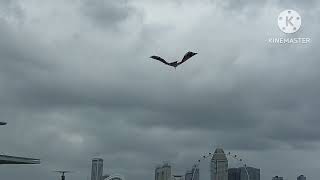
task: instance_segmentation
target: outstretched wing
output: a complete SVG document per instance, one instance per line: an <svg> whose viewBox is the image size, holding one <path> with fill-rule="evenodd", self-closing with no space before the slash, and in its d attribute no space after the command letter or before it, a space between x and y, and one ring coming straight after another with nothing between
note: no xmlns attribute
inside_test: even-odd
<svg viewBox="0 0 320 180"><path fill-rule="evenodd" d="M181 62L178 63L181 64L183 63L198 53L190 52L190 51L186 53L181 61Z"/></svg>
<svg viewBox="0 0 320 180"><path fill-rule="evenodd" d="M169 65L169 63L167 62L162 58L158 56L151 56L150 58L157 60L167 65Z"/></svg>

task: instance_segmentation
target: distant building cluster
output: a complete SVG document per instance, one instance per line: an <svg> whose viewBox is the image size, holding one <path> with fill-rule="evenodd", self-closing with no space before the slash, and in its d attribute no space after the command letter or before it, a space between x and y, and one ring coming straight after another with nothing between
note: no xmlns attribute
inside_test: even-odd
<svg viewBox="0 0 320 180"><path fill-rule="evenodd" d="M252 167L247 167L247 166L235 168L228 168L228 159L222 148L217 148L213 154L210 163L210 180L260 180L260 169ZM184 175L172 175L172 166L168 163L164 163L155 168L155 180L200 180L200 172L199 165L194 165L191 169L186 171ZM103 175L103 159L99 158L92 159L91 180L125 180L121 175ZM274 176L271 180L284 180L284 178L280 176ZM306 180L306 178L303 174L297 177L297 180Z"/></svg>
<svg viewBox="0 0 320 180"><path fill-rule="evenodd" d="M249 167L245 165L242 167L232 168L228 168L228 161L227 157L222 148L217 148L213 154L210 163L210 180L260 180L260 169L252 167ZM164 163L164 164L156 167L155 172L155 180L200 180L200 172L199 165L194 165L191 170L187 170L184 175L172 175L171 167L168 163ZM284 180L284 178L279 176L274 176L271 180ZM306 180L306 178L303 174L297 177L297 180Z"/></svg>
<svg viewBox="0 0 320 180"><path fill-rule="evenodd" d="M222 148L217 148L213 154L210 163L210 180L260 180L260 169L250 167L228 168L228 161L227 157ZM156 167L155 172L155 180L177 180L177 177L181 179L188 180L200 180L200 170L198 165L194 165L191 170L187 170L185 174L184 173L184 178L181 178L183 176L177 176L172 175L171 168L171 166L167 163L162 164L164 165L158 166Z"/></svg>
<svg viewBox="0 0 320 180"><path fill-rule="evenodd" d="M284 177L279 176L275 176L271 179L274 180L284 180ZM306 180L306 176L302 175L301 175L297 177L297 180Z"/></svg>
<svg viewBox="0 0 320 180"><path fill-rule="evenodd" d="M124 178L120 175L103 175L103 159L99 158L96 158L92 159L92 161L91 176L91 180L124 180Z"/></svg>

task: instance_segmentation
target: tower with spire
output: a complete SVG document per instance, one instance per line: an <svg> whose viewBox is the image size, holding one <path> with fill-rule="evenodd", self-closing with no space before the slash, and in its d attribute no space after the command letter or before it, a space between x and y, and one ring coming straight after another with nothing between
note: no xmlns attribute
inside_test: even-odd
<svg viewBox="0 0 320 180"><path fill-rule="evenodd" d="M210 166L211 180L228 180L228 161L226 156L222 148L217 148L214 153L210 163Z"/></svg>

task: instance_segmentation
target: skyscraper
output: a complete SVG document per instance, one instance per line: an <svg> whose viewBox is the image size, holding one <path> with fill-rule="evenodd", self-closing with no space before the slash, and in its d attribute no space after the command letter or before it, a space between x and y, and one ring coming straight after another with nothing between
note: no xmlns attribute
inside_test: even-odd
<svg viewBox="0 0 320 180"><path fill-rule="evenodd" d="M303 175L301 175L297 177L297 180L306 180L306 177Z"/></svg>
<svg viewBox="0 0 320 180"><path fill-rule="evenodd" d="M161 166L156 167L155 172L155 180L171 180L171 166L167 163L165 163Z"/></svg>
<svg viewBox="0 0 320 180"><path fill-rule="evenodd" d="M92 158L92 167L91 176L91 180L104 180L102 179L103 175L103 159L98 158L94 158L93 160Z"/></svg>
<svg viewBox="0 0 320 180"><path fill-rule="evenodd" d="M224 152L223 149L219 148L218 147L215 151L211 160L210 169L211 167L210 173L211 171L211 180L228 180L228 161Z"/></svg>
<svg viewBox="0 0 320 180"><path fill-rule="evenodd" d="M241 171L240 173L241 169L239 168L229 168L228 171L228 180L242 180L240 179L241 177Z"/></svg>
<svg viewBox="0 0 320 180"><path fill-rule="evenodd" d="M242 170L240 170L241 174L241 180L260 180L260 169L255 168L251 167L246 167L246 168L245 170L245 167L241 167L240 169ZM247 175L247 173L246 170L247 168L248 173ZM249 177L248 179L248 175L249 174Z"/></svg>
<svg viewBox="0 0 320 180"><path fill-rule="evenodd" d="M232 168L228 169L228 180L249 180L247 179L254 180L260 180L260 169L255 168L251 167L245 167L242 167L238 168ZM248 175L249 174L249 177L248 179ZM247 172L248 170L248 174L247 174ZM246 172L246 168L247 170Z"/></svg>

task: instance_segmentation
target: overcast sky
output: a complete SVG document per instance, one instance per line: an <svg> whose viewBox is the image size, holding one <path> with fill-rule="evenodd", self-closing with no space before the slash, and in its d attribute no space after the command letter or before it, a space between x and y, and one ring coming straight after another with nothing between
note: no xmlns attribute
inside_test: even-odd
<svg viewBox="0 0 320 180"><path fill-rule="evenodd" d="M219 147L237 154L247 161L248 165L261 168L261 180L269 180L276 175L292 179L303 173L310 179L319 180L320 126L320 53L319 48L320 32L320 2L316 0L303 1L299 0L236 0L68 0L0 0L0 121L8 122L7 126L0 127L0 153L28 157L41 158L41 165L0 165L0 179L12 180L59 179L53 170L71 170L77 172L66 176L68 180L86 180L90 173L92 157L104 158L104 173L123 174L127 180L154 180L154 167L163 161L170 161L173 165L175 174L183 174L202 155ZM286 35L277 28L277 15L285 9L295 9L302 16L302 28L293 35ZM189 50L200 53L175 70L147 57L153 55L159 55L169 60L178 60ZM280 45L267 43L269 37L312 37L310 44ZM201 165L201 180L208 180L208 161ZM231 165L236 166L237 162L230 161Z"/></svg>

